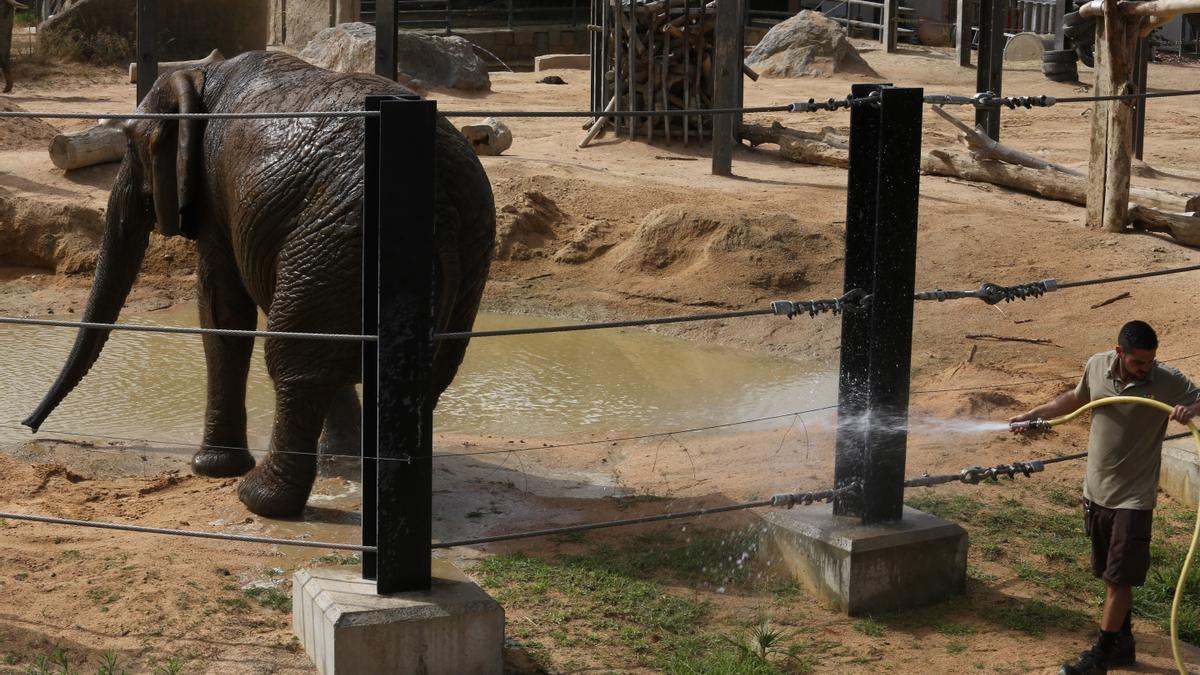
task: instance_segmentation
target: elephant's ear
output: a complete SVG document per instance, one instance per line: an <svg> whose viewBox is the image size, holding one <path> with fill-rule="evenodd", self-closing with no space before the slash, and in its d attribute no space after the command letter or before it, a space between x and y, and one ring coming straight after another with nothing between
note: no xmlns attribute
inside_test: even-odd
<svg viewBox="0 0 1200 675"><path fill-rule="evenodd" d="M159 233L165 236L183 235L195 239L197 227L194 210L202 177L201 148L205 125L204 120L184 119L160 124L150 140L150 151L155 213ZM178 113L204 113L203 101L200 94L204 81L204 74L197 69L172 72L167 83L167 91L161 92L155 112ZM173 138L171 131L178 128Z"/></svg>

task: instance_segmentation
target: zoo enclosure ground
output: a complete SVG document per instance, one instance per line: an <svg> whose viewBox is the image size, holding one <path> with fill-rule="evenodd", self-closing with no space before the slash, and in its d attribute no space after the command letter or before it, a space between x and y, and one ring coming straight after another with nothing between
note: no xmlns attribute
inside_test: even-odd
<svg viewBox="0 0 1200 675"><path fill-rule="evenodd" d="M736 151L733 179L713 178L703 149L606 139L579 151L579 119L511 119L515 145L505 156L482 159L492 180L510 253L496 263L485 301L487 309L575 318L646 316L763 305L771 299L826 297L840 293L845 174L839 170L785 163L766 149ZM1094 589L1068 573L1079 566L1078 551L1031 550L1023 536L999 537L997 523L976 523L961 503L957 515L973 533L971 589L960 603L917 614L850 621L769 580L721 583L731 572L673 571L653 563L625 565L628 531L589 535L580 541L534 541L452 553L509 601L511 631L551 670L666 668L645 655L675 638L654 616L617 617L600 626L579 619L570 587L535 585L548 568L596 571L595 558L614 558L612 573L658 585L650 591L710 607L690 617L705 642L680 647L704 658L737 658L742 652L718 636L748 635L761 619L785 629L800 661L769 654L770 667L825 671L960 672L1048 672L1082 645L1084 627L1096 613ZM289 616L245 593L251 588L285 588L292 568L313 561L307 552L71 530L8 522L9 551L0 557L0 583L14 599L0 621L3 648L18 671L62 646L77 665L113 651L136 672L184 658L188 672L311 672L290 637ZM802 434L786 423L776 430L683 439L681 449L660 439L559 453L533 451L438 472L440 535L485 534L759 497L785 456L794 488L825 487L832 472L828 434ZM915 410L998 420L1057 393L1091 353L1110 347L1115 330L1126 318L1146 317L1159 329L1165 360L1195 352L1192 275L1178 275L1117 286L1101 286L995 308L966 301L918 306L914 339L914 390L959 389L914 397ZM974 288L981 282L1016 283L1051 277L1067 280L1194 263L1196 252L1150 234L1113 235L1085 230L1082 209L989 186L923 177L917 287ZM228 528L272 534L306 532L304 525L244 518L228 482L206 482L178 473L179 459L138 448L35 443L11 450L0 508L174 527ZM0 229L61 222L68 212L79 222L62 234L64 256L86 256L96 221L76 212L103 210L112 166L64 174L51 166L44 150L13 141L0 154L0 199L24 220L0 221ZM133 94L121 71L50 64L17 66L18 88L7 101L38 110L127 111ZM685 337L835 365L838 329L827 317L789 321L769 318L662 328ZM1157 100L1148 107L1147 162L1164 174L1134 182L1194 192L1199 184L1200 108L1192 98ZM1046 443L914 433L909 452L910 475L1072 451L1082 444L1082 432L1070 428ZM1002 139L1029 152L1086 169L1090 108L1063 106L1044 110L1004 112ZM541 74L495 74L492 94L477 99L438 94L441 109L581 109L587 105L586 73L562 70L565 87L536 84ZM90 275L51 274L54 259L4 271L0 285L0 313L67 313L82 306ZM886 81L950 93L973 93L973 72L956 68L946 51L906 47L894 56L864 49L864 56ZM130 306L144 310L188 299L194 286L187 247L157 242ZM1066 464L1015 487L939 490L1002 506L1013 497L1045 519L1069 510L1038 490L1077 491L1080 467ZM748 106L846 95L849 78L746 82ZM539 474L594 470L599 465L638 500L569 498L561 481L538 481ZM1005 93L1070 95L1072 86L1047 82L1032 64L1006 73ZM516 424L511 438L438 438L439 450L497 448L562 440L527 438ZM1149 78L1153 88L1192 88L1200 77L1196 66L1154 65ZM352 539L351 496L307 519ZM847 127L844 112L755 117L802 128ZM1161 631L1145 619L1142 648L1151 669L1167 667L1170 655ZM927 113L925 147L952 146L953 131ZM1052 345L970 342L967 332L1051 339ZM975 387L1063 377L986 395ZM320 487L330 496L346 493L344 480L330 475ZM743 521L690 523L742 532ZM687 547L686 536L673 526L665 545ZM502 556L497 563L473 563L519 550L536 563ZM1020 609L1014 624L993 618L1007 607ZM648 647L625 638L639 632L658 636ZM1091 306L1125 291L1132 296L1096 309ZM1040 624L1042 638L1015 626ZM737 559L743 548L712 547ZM1178 366L1195 377L1195 360ZM557 552L579 557L558 563Z"/></svg>

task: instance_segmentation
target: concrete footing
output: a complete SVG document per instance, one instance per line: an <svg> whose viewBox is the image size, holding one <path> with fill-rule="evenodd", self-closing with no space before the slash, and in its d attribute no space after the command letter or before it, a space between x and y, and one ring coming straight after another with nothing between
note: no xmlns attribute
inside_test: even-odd
<svg viewBox="0 0 1200 675"><path fill-rule="evenodd" d="M818 597L837 606L851 616L935 603L962 590L965 584L968 535L959 525L905 506L902 521L865 527L856 519L832 516L832 505L825 505L773 511L766 514L767 532L764 544L769 554L774 553L801 584Z"/></svg>
<svg viewBox="0 0 1200 675"><path fill-rule="evenodd" d="M1186 505L1194 506L1200 499L1200 461L1194 441L1190 435L1184 438L1164 443L1159 484L1160 488L1170 496Z"/></svg>
<svg viewBox="0 0 1200 675"><path fill-rule="evenodd" d="M363 580L357 568L300 570L295 573L293 588L293 629L321 675L416 673L466 675L500 674L503 670L504 616L502 607L450 563L434 559L432 590L383 596L375 595L375 581Z"/></svg>

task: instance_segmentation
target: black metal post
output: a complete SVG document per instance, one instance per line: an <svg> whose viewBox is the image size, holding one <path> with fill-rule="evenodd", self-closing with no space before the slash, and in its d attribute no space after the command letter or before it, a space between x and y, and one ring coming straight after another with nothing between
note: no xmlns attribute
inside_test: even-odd
<svg viewBox="0 0 1200 675"><path fill-rule="evenodd" d="M397 37L396 14L396 0L378 0L376 7L375 25L376 29L375 74L395 81L397 70L396 47Z"/></svg>
<svg viewBox="0 0 1200 675"><path fill-rule="evenodd" d="M431 579L432 469L432 422L431 367L433 350L434 276L434 222L436 102L407 96L404 100L380 100L378 185L389 187L378 191L378 409L378 464L376 486L364 485L364 491L375 488L377 498L378 594L430 589Z"/></svg>
<svg viewBox="0 0 1200 675"><path fill-rule="evenodd" d="M137 0L136 15L136 33L137 41L136 50L138 69L136 89L137 104L140 104L152 87L157 78L158 65L157 54L158 12L159 0Z"/></svg>
<svg viewBox="0 0 1200 675"><path fill-rule="evenodd" d="M978 42L979 40L976 92L991 92L998 96L1002 94L1002 77L1005 17L1009 0L980 0ZM994 140L999 140L1000 124L1000 107L980 108L976 112L976 124L982 126L986 134Z"/></svg>
<svg viewBox="0 0 1200 675"><path fill-rule="evenodd" d="M844 266L844 292L859 289L869 292L874 281L873 275L879 164L879 108L867 105L852 107L850 115L849 156ZM838 423L835 444L835 488L860 480L866 453L866 436L860 423L867 409L868 375L870 360L870 314L866 311L848 311L842 314L839 377ZM861 494L842 493L833 500L834 515L861 516ZM864 98L888 85L854 84L850 95L855 98Z"/></svg>
<svg viewBox="0 0 1200 675"><path fill-rule="evenodd" d="M362 231L362 335L378 334L379 270L378 225L379 213L379 118L365 117ZM377 484L377 466L378 428L377 405L378 350L375 342L363 342L361 350L362 389L361 464L362 504L361 509L361 543L365 546L377 546L377 501L375 492L371 487ZM377 575L377 553L365 552L361 556L362 575L364 579L375 579ZM366 96L364 110L379 111L381 100L394 100L394 96Z"/></svg>
<svg viewBox="0 0 1200 675"><path fill-rule="evenodd" d="M1147 78L1148 65L1153 47L1147 38L1141 38L1138 43L1134 71L1133 84L1135 93L1147 93ZM1145 116L1148 99L1142 98L1136 100L1134 112L1134 126L1133 149L1134 155L1138 160L1143 160L1145 135Z"/></svg>
<svg viewBox="0 0 1200 675"><path fill-rule="evenodd" d="M903 508L903 488L906 453L919 192L919 179L923 102L923 88L883 88L880 93L878 175L872 295L870 305L870 350L868 419L866 443L868 460L864 462L862 484L862 522L866 524L900 520Z"/></svg>

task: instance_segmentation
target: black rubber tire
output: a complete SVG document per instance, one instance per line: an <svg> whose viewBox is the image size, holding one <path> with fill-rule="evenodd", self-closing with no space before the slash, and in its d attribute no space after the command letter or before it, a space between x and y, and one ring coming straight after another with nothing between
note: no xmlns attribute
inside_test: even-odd
<svg viewBox="0 0 1200 675"><path fill-rule="evenodd" d="M1094 44L1089 44L1085 45L1077 45L1076 50L1078 56L1081 62L1088 67L1094 67Z"/></svg>
<svg viewBox="0 0 1200 675"><path fill-rule="evenodd" d="M1078 82L1078 75L1077 71L1072 73L1065 73L1045 74L1046 78L1052 81L1059 82Z"/></svg>
<svg viewBox="0 0 1200 675"><path fill-rule="evenodd" d="M1092 20L1092 17L1084 17L1080 15L1078 11L1075 11L1064 14L1062 21L1062 25L1067 28L1082 23L1087 22Z"/></svg>
<svg viewBox="0 0 1200 675"><path fill-rule="evenodd" d="M1042 65L1042 71L1044 75L1059 74L1073 74L1078 73L1076 63L1065 64L1049 63Z"/></svg>
<svg viewBox="0 0 1200 675"><path fill-rule="evenodd" d="M1065 49L1063 50L1048 50L1044 52L1043 63L1048 64L1074 64L1077 60L1077 55L1074 49Z"/></svg>

